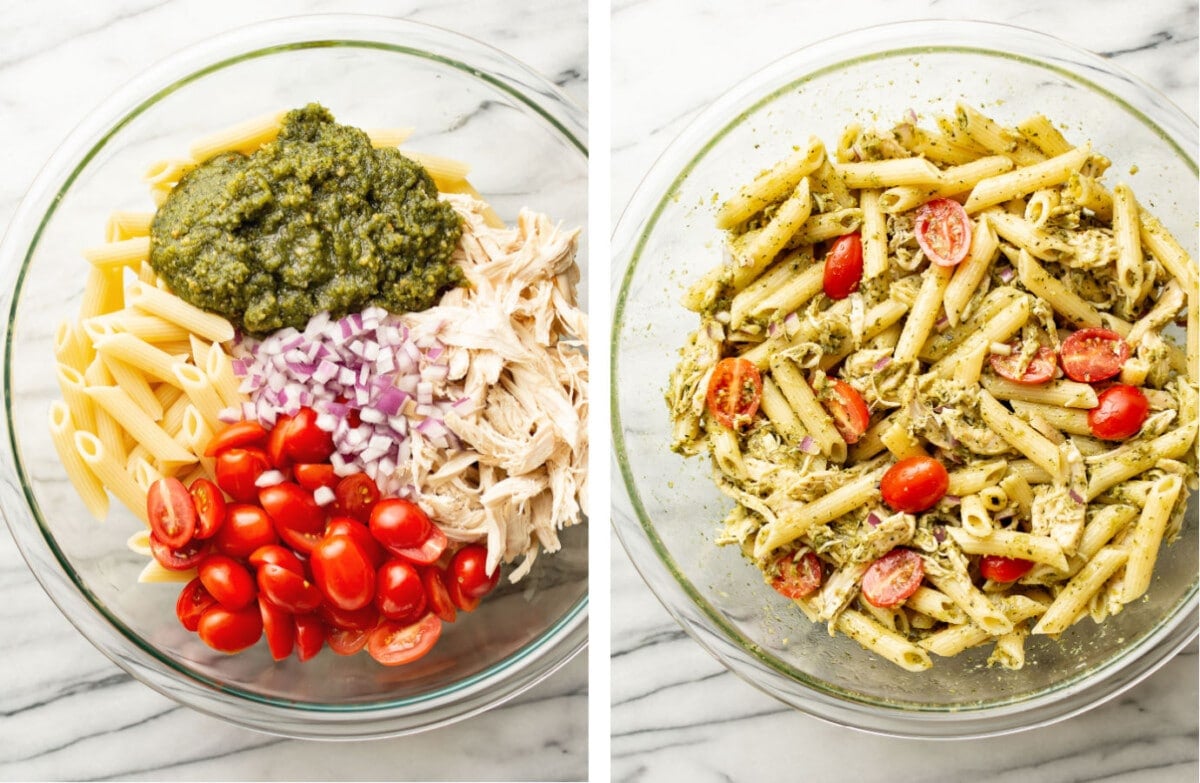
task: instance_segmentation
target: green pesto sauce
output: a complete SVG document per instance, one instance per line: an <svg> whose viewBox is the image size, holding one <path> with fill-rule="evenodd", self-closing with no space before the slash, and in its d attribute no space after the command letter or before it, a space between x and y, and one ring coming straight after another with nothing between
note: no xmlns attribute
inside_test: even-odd
<svg viewBox="0 0 1200 783"><path fill-rule="evenodd" d="M438 200L435 184L423 168L394 149L374 149L364 131L335 123L327 110L315 103L287 113L278 138L248 156L233 151L213 157L185 175L155 215L151 228L151 265L177 296L201 308L219 313L249 334L261 335L286 326L303 328L311 316L325 310L338 317L374 304L395 313L424 310L434 305L444 290L463 284L462 270L449 260L462 232L461 220L450 205Z"/></svg>

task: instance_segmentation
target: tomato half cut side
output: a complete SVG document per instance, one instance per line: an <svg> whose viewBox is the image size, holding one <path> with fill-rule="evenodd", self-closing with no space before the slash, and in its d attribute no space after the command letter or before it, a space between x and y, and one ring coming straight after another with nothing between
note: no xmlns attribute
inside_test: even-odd
<svg viewBox="0 0 1200 783"><path fill-rule="evenodd" d="M356 473L342 478L335 487L335 504L340 513L366 523L369 519L374 506L381 499L381 494L375 482L367 475L363 473Z"/></svg>
<svg viewBox="0 0 1200 783"><path fill-rule="evenodd" d="M1053 378L1057 364L1054 350L1046 346L1041 346L1022 371L1020 366L1022 358L1018 350L1018 346L1013 346L1013 352L1007 355L994 353L989 354L989 363L994 372L1006 379L1025 385L1036 385L1046 383Z"/></svg>
<svg viewBox="0 0 1200 783"><path fill-rule="evenodd" d="M181 623L188 631L195 632L198 627L201 616L210 607L216 605L216 601L203 585L199 577L195 577L184 586L177 599L176 606L176 614Z"/></svg>
<svg viewBox="0 0 1200 783"><path fill-rule="evenodd" d="M870 426L870 414L867 404L861 395L853 386L839 379L832 379L826 389L822 401L826 409L830 414L839 433L847 444L855 444Z"/></svg>
<svg viewBox="0 0 1200 783"><path fill-rule="evenodd" d="M914 230L919 246L932 263L948 267L956 266L965 258L969 250L972 234L972 223L962 205L952 199L940 198L927 202L917 209L914 226Z"/></svg>
<svg viewBox="0 0 1200 783"><path fill-rule="evenodd" d="M1106 380L1119 374L1130 353L1129 346L1119 334L1111 330L1099 328L1085 328L1072 333L1063 342L1061 348L1061 359L1064 372L1072 380L1090 383Z"/></svg>
<svg viewBox="0 0 1200 783"><path fill-rule="evenodd" d="M213 437L206 446L204 454L208 457L213 457L230 448L240 448L248 446L261 446L265 444L268 436L268 431L259 423L247 420L234 423L224 429Z"/></svg>
<svg viewBox="0 0 1200 783"><path fill-rule="evenodd" d="M811 550L798 557L793 552L785 553L776 560L777 576L771 581L771 585L777 592L791 599L803 598L813 593L820 588L823 578L823 566L818 556Z"/></svg>
<svg viewBox="0 0 1200 783"><path fill-rule="evenodd" d="M920 556L912 550L898 547L873 562L864 574L861 585L862 594L867 601L876 607L885 608L893 607L901 603L913 594L921 584L924 576L924 566Z"/></svg>
<svg viewBox="0 0 1200 783"><path fill-rule="evenodd" d="M1137 434L1148 417L1150 408L1148 399L1138 387L1122 384L1114 384L1099 394L1097 405L1088 411L1087 418L1089 430L1095 437L1105 440L1124 440Z"/></svg>
<svg viewBox="0 0 1200 783"><path fill-rule="evenodd" d="M837 238L831 245L826 255L823 268L823 290L826 296L835 300L845 299L852 293L858 290L863 274L863 253L860 233L851 233Z"/></svg>
<svg viewBox="0 0 1200 783"><path fill-rule="evenodd" d="M149 537L149 541L152 554L155 559L163 568L173 571L186 571L198 566L203 559L207 556L210 550L209 542L193 538L181 547L175 548L169 547L158 539L152 531Z"/></svg>
<svg viewBox="0 0 1200 783"><path fill-rule="evenodd" d="M760 372L753 362L741 357L728 357L719 361L713 370L707 390L706 403L709 411L723 427L738 429L749 424L757 413L762 398L762 381Z"/></svg>
<svg viewBox="0 0 1200 783"><path fill-rule="evenodd" d="M182 482L173 477L163 477L153 482L147 493L147 512L152 532L162 543L171 548L179 548L188 543L194 536L197 525L197 517L194 503L190 494Z"/></svg>
<svg viewBox="0 0 1200 783"><path fill-rule="evenodd" d="M917 455L899 460L884 473L880 485L881 494L885 503L895 511L915 514L932 508L946 493L949 486L949 474L945 467L935 458Z"/></svg>
<svg viewBox="0 0 1200 783"><path fill-rule="evenodd" d="M331 650L337 655L346 656L358 653L367 643L370 633L370 629L332 628L329 632L326 641Z"/></svg>
<svg viewBox="0 0 1200 783"><path fill-rule="evenodd" d="M189 490L197 516L196 530L194 536L200 539L208 539L215 535L223 523L226 513L226 504L223 494L216 484L205 478L198 478L192 482Z"/></svg>
<svg viewBox="0 0 1200 783"><path fill-rule="evenodd" d="M440 636L442 623L438 617L431 613L414 623L406 624L384 619L370 634L367 644L368 652L374 660L385 665L402 665L418 660L431 650Z"/></svg>
<svg viewBox="0 0 1200 783"><path fill-rule="evenodd" d="M1008 583L1018 580L1032 569L1033 561L996 555L986 555L981 557L980 564L980 573L986 578L995 582Z"/></svg>
<svg viewBox="0 0 1200 783"><path fill-rule="evenodd" d="M408 560L421 565L429 565L437 561L445 550L448 544L448 540L443 531L435 524L431 528L430 534L419 547L390 549L392 552Z"/></svg>

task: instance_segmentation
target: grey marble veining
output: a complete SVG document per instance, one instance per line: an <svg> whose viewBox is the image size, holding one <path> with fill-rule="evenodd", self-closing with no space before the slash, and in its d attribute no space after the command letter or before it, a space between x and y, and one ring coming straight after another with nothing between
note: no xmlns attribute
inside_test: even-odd
<svg viewBox="0 0 1200 783"><path fill-rule="evenodd" d="M324 743L289 740L244 730L181 706L132 679L97 651L63 617L39 587L6 531L0 533L0 780L67 779L224 780L283 779L530 779L579 780L587 776L588 655L580 655L545 681L494 710L455 725L414 736L371 742ZM251 3L232 0L50 0L34 3L0 0L0 211L0 227L6 227L25 191L58 144L92 107L148 67L177 50L234 27L302 13L367 13L406 18L458 31L503 50L546 75L579 104L587 107L587 3L547 0L495 3L472 0L357 0L350 2L269 0Z"/></svg>
<svg viewBox="0 0 1200 783"><path fill-rule="evenodd" d="M625 782L671 780L695 781L830 780L881 783L888 781L1066 783L1070 782L1171 783L1198 779L1197 649L1195 641L1146 681L1097 709L1047 728L992 739L939 743L879 737L835 726L796 712L728 672L682 631L644 584L614 534L611 545L612 642L611 653L612 780ZM1194 119L1197 115L1198 81L1197 5L1193 0L1141 3L1113 0L1040 3L1023 0L983 4L966 0L853 0L835 5L767 0L737 4L672 0L614 0L612 22L612 161L611 214L615 223L645 172L669 144L712 100L752 73L789 52L832 35L870 25L921 18L975 18L1027 27L1059 36L1078 46L1102 53L1162 91Z"/></svg>

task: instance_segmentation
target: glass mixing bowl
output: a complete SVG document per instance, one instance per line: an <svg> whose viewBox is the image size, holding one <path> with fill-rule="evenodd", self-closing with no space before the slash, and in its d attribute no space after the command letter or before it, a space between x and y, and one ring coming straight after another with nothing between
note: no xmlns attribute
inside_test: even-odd
<svg viewBox="0 0 1200 783"><path fill-rule="evenodd" d="M721 259L723 240L713 221L719 200L815 134L831 146L846 123L889 126L914 109L926 126L961 99L1010 124L1036 112L1046 113L1074 141L1089 140L1114 162L1108 180L1125 179L1195 257L1197 201L1197 124L1155 91L1102 59L1053 38L1007 26L966 22L911 22L856 31L796 52L750 77L705 110L660 158L637 190L616 228L613 250L614 322L612 341L614 471L624 489L614 487L614 526L632 561L653 591L689 634L738 676L797 709L847 726L901 736L954 737L990 735L1042 725L1094 706L1144 678L1194 637L1197 629L1197 527L1194 495L1182 537L1161 551L1153 583L1145 599L1098 626L1086 619L1055 640L1034 637L1027 645L1027 664L1019 672L986 667L990 645L948 659L935 657L932 670L911 674L810 622L787 600L771 591L735 547L718 547L713 542L730 503L713 486L706 458L685 459L669 451L670 424L663 396L679 348L698 320L678 303L687 287Z"/></svg>
<svg viewBox="0 0 1200 783"><path fill-rule="evenodd" d="M318 100L341 122L362 127L415 127L412 148L469 162L472 182L507 221L525 204L573 227L586 224L587 157L585 116L547 80L493 48L450 32L404 21L360 16L312 16L247 27L192 48L155 67L89 114L48 163L17 212L0 252L3 280L5 410L0 467L0 504L14 537L34 574L61 610L92 643L135 678L187 705L251 728L292 736L357 738L407 733L446 724L486 709L541 681L585 646L587 633L587 536L584 524L564 531L562 551L540 557L531 574L515 586L504 584L473 613L445 626L440 643L422 660L400 668L379 666L365 654L344 658L326 651L311 661L273 663L264 644L232 657L215 653L180 626L173 613L177 586L136 584L143 559L127 550L124 540L142 524L116 502L105 524L94 522L68 483L47 433L47 405L58 396L52 349L55 325L78 312L86 262L79 250L102 241L106 217L114 209L153 209L142 174L152 161L185 154L191 139L241 120Z"/></svg>

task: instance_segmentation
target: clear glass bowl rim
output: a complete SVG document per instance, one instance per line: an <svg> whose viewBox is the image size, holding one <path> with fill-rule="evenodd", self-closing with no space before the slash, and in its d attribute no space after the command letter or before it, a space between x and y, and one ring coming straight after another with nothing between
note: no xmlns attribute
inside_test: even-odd
<svg viewBox="0 0 1200 783"><path fill-rule="evenodd" d="M586 593L539 638L477 674L439 690L406 699L362 704L328 705L262 697L202 676L159 652L94 602L45 528L25 468L20 463L11 420L11 356L17 304L30 261L61 194L65 193L98 151L133 118L165 96L210 73L238 63L284 51L337 46L377 49L423 58L460 71L503 92L533 111L587 160L586 113L544 76L502 51L468 36L418 22L363 14L314 14L266 21L233 29L183 49L151 67L93 108L59 146L25 194L0 245L0 307L6 312L2 348L5 406L3 449L7 460L0 467L0 507L18 548L39 583L67 619L103 654L134 677L159 692L190 707L245 727L285 736L315 739L364 739L414 733L453 723L500 704L544 680L587 646L588 597Z"/></svg>
<svg viewBox="0 0 1200 783"><path fill-rule="evenodd" d="M835 688L790 677L781 663L773 662L738 641L738 636L676 566L641 503L639 489L626 457L618 385L624 306L643 249L664 209L693 168L732 127L790 87L859 62L907 53L954 51L1022 61L1046 69L1120 103L1151 128L1196 172L1197 123L1152 86L1100 56L1050 35L1011 25L969 20L922 19L867 27L833 36L786 55L745 78L706 107L668 146L636 188L613 231L611 281L613 312L610 348L610 411L613 442L612 470L622 481L613 487L613 527L636 570L670 615L704 649L737 676L764 693L810 715L843 726L889 736L930 739L971 739L1027 730L1069 718L1108 701L1149 676L1198 635L1197 581L1177 603L1175 612L1140 642L1082 678L1070 680L1023 701L968 708L903 708L887 702L853 698Z"/></svg>

